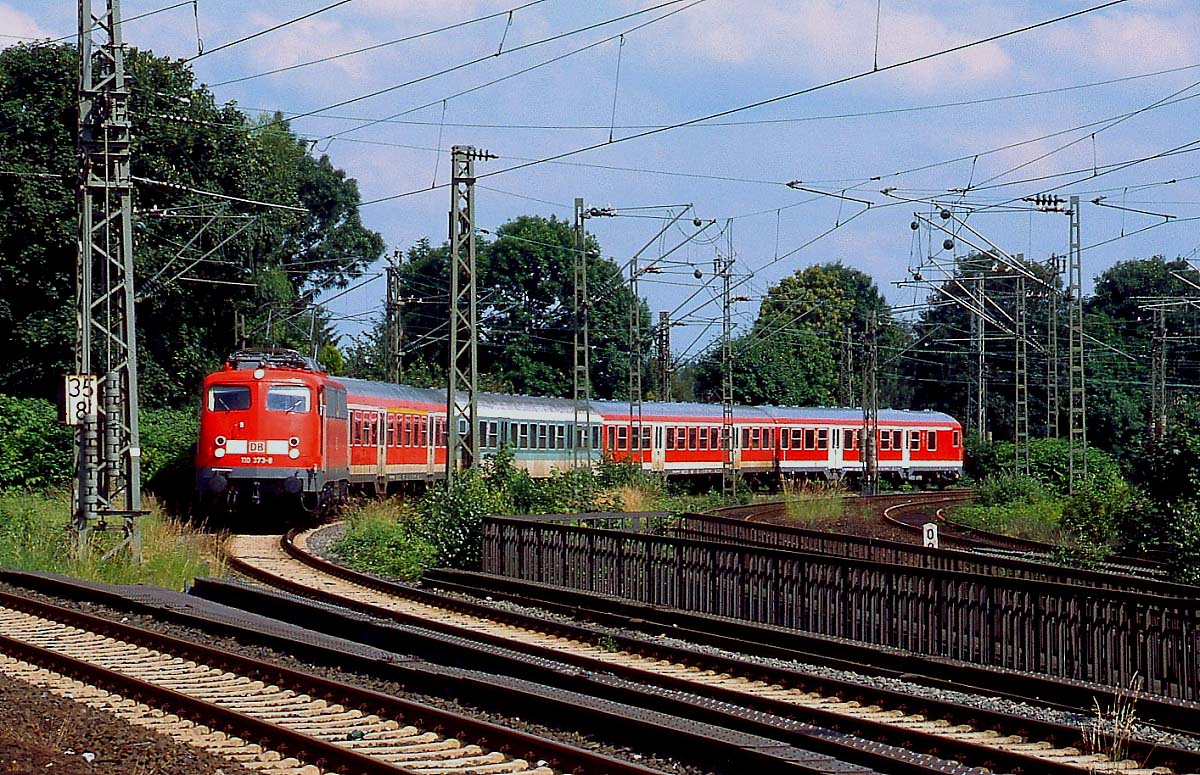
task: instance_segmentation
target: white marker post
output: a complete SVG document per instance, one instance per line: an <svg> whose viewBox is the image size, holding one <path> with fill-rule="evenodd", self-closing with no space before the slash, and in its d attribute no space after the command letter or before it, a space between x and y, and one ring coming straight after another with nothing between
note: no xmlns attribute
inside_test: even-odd
<svg viewBox="0 0 1200 775"><path fill-rule="evenodd" d="M931 548L935 549L939 548L938 527L936 523L925 523L923 526L923 546L926 548Z"/></svg>

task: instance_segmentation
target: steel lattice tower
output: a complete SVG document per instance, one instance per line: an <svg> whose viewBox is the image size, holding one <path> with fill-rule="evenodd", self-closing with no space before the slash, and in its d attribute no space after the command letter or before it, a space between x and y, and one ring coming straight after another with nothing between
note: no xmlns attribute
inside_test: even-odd
<svg viewBox="0 0 1200 775"><path fill-rule="evenodd" d="M985 281L981 274L973 290L975 310L972 317L971 333L975 357L973 401L972 405L973 411L971 420L974 425L975 432L982 438L986 437L987 415L987 402L986 323L984 317L987 301Z"/></svg>
<svg viewBox="0 0 1200 775"><path fill-rule="evenodd" d="M877 330L878 324L876 314L874 310L869 313L863 342L863 360L862 397L863 425L860 443L860 457L863 465L862 494L867 495L877 494L879 489L879 474L877 449L879 429L878 414L878 377Z"/></svg>
<svg viewBox="0 0 1200 775"><path fill-rule="evenodd" d="M670 341L670 311L663 310L659 311L659 324L656 332L657 352L657 396L659 401L668 402L672 401Z"/></svg>
<svg viewBox="0 0 1200 775"><path fill-rule="evenodd" d="M574 306L573 385L575 442L572 446L574 468L582 464L591 467L591 441L592 433L589 322L590 314L590 301L588 293L588 275L584 200L576 197L574 214L575 246L573 257L574 281Z"/></svg>
<svg viewBox="0 0 1200 775"><path fill-rule="evenodd" d="M728 254L715 259L715 268L722 285L722 319L721 342L722 384L722 430L721 435L722 465L722 494L727 497L736 497L737 481L734 457L734 417L732 327L732 286L731 282L733 259L732 237L730 236L728 246ZM727 227L727 232L731 233L731 228Z"/></svg>
<svg viewBox="0 0 1200 775"><path fill-rule="evenodd" d="M629 341L628 360L628 397L630 421L630 450L637 452L636 461L640 468L642 463L643 443L642 418L643 380L643 369L641 339L641 304L639 292L639 278L642 272L639 266L640 252L633 256L630 262L629 286L631 301L628 320L628 335Z"/></svg>
<svg viewBox="0 0 1200 775"><path fill-rule="evenodd" d="M399 253L398 250L386 269L387 295L385 312L386 330L386 363L387 381L396 384L401 383L403 376L403 319L403 302L401 297Z"/></svg>
<svg viewBox="0 0 1200 775"><path fill-rule="evenodd" d="M1015 279L1016 286L1015 295L1014 389L1014 443L1017 471L1028 474L1030 470L1030 426L1028 388L1028 359L1026 309L1027 305L1025 276L1019 273ZM1024 258L1023 254L1016 254L1017 261L1023 263Z"/></svg>
<svg viewBox="0 0 1200 775"><path fill-rule="evenodd" d="M1070 196L1070 251L1068 259L1069 361L1068 369L1069 385L1069 478L1070 492L1074 494L1077 484L1087 476L1087 440L1084 333L1083 320L1080 208L1078 196Z"/></svg>
<svg viewBox="0 0 1200 775"><path fill-rule="evenodd" d="M1047 263L1052 273L1048 279L1047 298L1047 361L1046 374L1047 378L1046 391L1047 417L1046 425L1048 438L1058 438L1060 431L1060 390L1058 340L1058 310L1060 299L1060 293L1057 286L1057 280L1063 269L1062 262L1059 256L1051 256Z"/></svg>
<svg viewBox="0 0 1200 775"><path fill-rule="evenodd" d="M474 192L475 184L474 161L496 157L470 146L455 146L451 150L450 271L450 335L447 400L447 447L446 480L452 482L459 468L466 469L474 467L479 461L479 436L477 402L478 362L478 326Z"/></svg>
<svg viewBox="0 0 1200 775"><path fill-rule="evenodd" d="M68 378L67 420L75 425L76 472L73 523L80 551L85 553L90 531L105 528L110 517L122 519L125 545L140 558L140 457L132 221L131 136L119 0L105 0L98 12L91 0L79 0L78 156L80 165L77 191L79 251L77 260L75 374Z"/></svg>
<svg viewBox="0 0 1200 775"><path fill-rule="evenodd" d="M1167 342L1166 309L1157 306L1153 311L1154 317L1154 330L1151 341L1151 412L1150 433L1152 440L1161 441L1165 435L1166 429L1167 397Z"/></svg>

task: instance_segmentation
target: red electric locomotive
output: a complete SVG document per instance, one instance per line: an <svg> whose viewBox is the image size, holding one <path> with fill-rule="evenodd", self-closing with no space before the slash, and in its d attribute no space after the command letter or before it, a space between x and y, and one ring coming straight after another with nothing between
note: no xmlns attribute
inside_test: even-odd
<svg viewBox="0 0 1200 775"><path fill-rule="evenodd" d="M233 353L223 370L210 375L204 380L200 432L196 460L198 490L202 497L232 507L244 498L256 503L265 497L286 495L302 497L307 508L315 508L322 502L343 496L349 480L348 460L349 418L346 388L311 360L289 350L256 350Z"/></svg>

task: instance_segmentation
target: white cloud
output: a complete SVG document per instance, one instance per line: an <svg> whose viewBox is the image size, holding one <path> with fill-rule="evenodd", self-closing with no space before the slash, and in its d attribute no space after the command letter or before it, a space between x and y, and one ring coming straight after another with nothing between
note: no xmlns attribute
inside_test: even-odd
<svg viewBox="0 0 1200 775"><path fill-rule="evenodd" d="M1065 61L1073 61L1084 67L1119 75L1192 64L1200 57L1200 42L1192 32L1200 22L1200 15L1171 12L1170 17L1144 12L1114 12L1087 20L1079 26L1063 29L1047 44Z"/></svg>
<svg viewBox="0 0 1200 775"><path fill-rule="evenodd" d="M255 47L251 56L256 69L268 70L292 65L367 46L375 42L367 32L359 28L348 27L333 19L312 18L283 28ZM371 72L363 56L350 56L333 60L326 66L355 81L363 81ZM265 28L279 22L260 15L253 15L248 26L252 28ZM330 69L322 69L322 78L328 77Z"/></svg>
<svg viewBox="0 0 1200 775"><path fill-rule="evenodd" d="M665 37L662 43L688 55L697 55L721 64L750 67L799 68L808 76L825 77L849 74L874 65L876 3L868 0L809 0L800 4L783 0L748 0L739 4L736 15L720 4L703 5L686 15L686 34ZM964 27L991 30L997 21L987 14L956 15L943 22L942 15L885 8L880 22L879 62L882 66L961 44L987 33ZM985 44L942 59L904 69L904 84L921 89L941 88L995 79L1010 69L1012 61L1000 44Z"/></svg>
<svg viewBox="0 0 1200 775"><path fill-rule="evenodd" d="M32 17L5 4L0 3L0 31L3 35L13 37L0 37L0 49L19 43L23 39L43 39L55 36L40 27Z"/></svg>

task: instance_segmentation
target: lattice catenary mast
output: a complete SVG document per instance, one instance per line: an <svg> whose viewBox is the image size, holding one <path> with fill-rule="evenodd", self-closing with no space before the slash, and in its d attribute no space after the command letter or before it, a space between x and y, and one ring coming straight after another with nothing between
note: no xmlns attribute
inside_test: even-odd
<svg viewBox="0 0 1200 775"><path fill-rule="evenodd" d="M588 293L588 269L585 222L586 213L583 198L576 198L574 216L575 243L573 257L574 281L574 302L573 387L575 442L572 447L573 467L591 466L591 445L592 429L589 331L590 327L590 299Z"/></svg>
<svg viewBox="0 0 1200 775"><path fill-rule="evenodd" d="M78 90L78 227L79 251L77 260L75 374L67 377L66 421L76 426L73 525L80 553L86 552L90 531L106 529L109 518L121 518L125 539L105 557L126 546L140 559L140 459L132 223L131 136L119 0L106 0L98 11L91 0L79 0L80 71Z"/></svg>
<svg viewBox="0 0 1200 775"><path fill-rule="evenodd" d="M452 482L460 467L466 469L474 467L479 461L479 436L477 402L478 363L478 328L474 194L475 182L474 161L497 158L487 152L478 150L471 146L455 145L451 150L450 271L450 339L447 396L447 448L446 481Z"/></svg>
<svg viewBox="0 0 1200 775"><path fill-rule="evenodd" d="M1079 197L1072 195L1070 199L1070 250L1068 258L1068 282L1069 354L1068 374L1069 382L1069 490L1073 495L1077 485L1087 476L1087 439L1084 336L1083 321L1080 210Z"/></svg>

